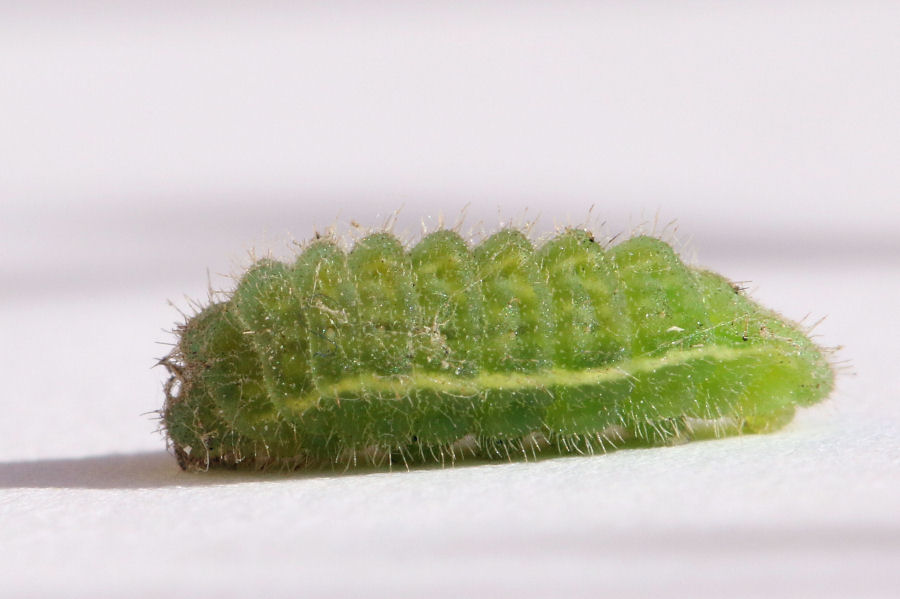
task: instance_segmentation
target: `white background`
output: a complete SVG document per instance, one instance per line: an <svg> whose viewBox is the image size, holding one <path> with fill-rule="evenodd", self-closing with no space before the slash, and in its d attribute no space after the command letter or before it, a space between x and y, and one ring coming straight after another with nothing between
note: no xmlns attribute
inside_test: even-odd
<svg viewBox="0 0 900 599"><path fill-rule="evenodd" d="M206 595L336 596L896 596L900 590L900 392L897 301L900 292L900 6L895 2L584 2L70 3L0 3L0 374L0 594L71 597ZM852 364L830 400L803 412L781 433L602 456L388 473L271 475L181 474L156 430L164 373L152 367L179 316L166 299L185 309L211 285L227 288L252 248L284 254L290 242L330 226L378 225L399 208L398 232L457 217L468 204L468 226L537 220L537 232L590 219L611 236L641 227L675 236L687 260L748 282L756 298L795 320L828 317L815 331Z"/></svg>

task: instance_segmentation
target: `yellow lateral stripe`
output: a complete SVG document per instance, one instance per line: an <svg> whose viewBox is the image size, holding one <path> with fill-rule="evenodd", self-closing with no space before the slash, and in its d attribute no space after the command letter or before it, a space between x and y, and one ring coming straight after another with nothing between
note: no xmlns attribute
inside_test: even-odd
<svg viewBox="0 0 900 599"><path fill-rule="evenodd" d="M380 377L373 374L364 374L343 379L320 390L314 390L294 399L285 400L285 407L298 414L316 405L320 397L338 397L353 401L353 395L372 394L402 398L414 391L423 390L441 392L453 395L472 396L487 390L512 390L566 386L576 387L621 379L669 367L678 366L690 361L707 359L712 361L725 362L755 354L764 354L773 350L765 345L758 345L745 349L715 346L673 351L659 357L642 357L630 359L600 368L576 370L550 369L532 373L510 372L485 372L469 378L419 370L402 375Z"/></svg>

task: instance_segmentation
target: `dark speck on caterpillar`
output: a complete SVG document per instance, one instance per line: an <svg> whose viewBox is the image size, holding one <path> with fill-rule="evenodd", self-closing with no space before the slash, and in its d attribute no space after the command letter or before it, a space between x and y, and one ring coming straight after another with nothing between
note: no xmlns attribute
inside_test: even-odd
<svg viewBox="0 0 900 599"><path fill-rule="evenodd" d="M667 242L642 234L605 248L586 230L567 228L537 246L518 228L503 228L472 247L454 230L438 229L408 248L386 230L368 234L346 252L336 238L317 234L290 263L263 258L252 264L226 299L212 302L178 326L175 349L161 361L170 373L161 415L169 444L183 469L198 470L226 467L293 469L326 465L452 463L468 457L529 460L541 453L595 453L626 445L667 445L692 439L777 430L791 420L797 407L819 402L831 392L834 374L826 350L809 340L808 331L750 300L741 285L714 273L686 266Z"/></svg>

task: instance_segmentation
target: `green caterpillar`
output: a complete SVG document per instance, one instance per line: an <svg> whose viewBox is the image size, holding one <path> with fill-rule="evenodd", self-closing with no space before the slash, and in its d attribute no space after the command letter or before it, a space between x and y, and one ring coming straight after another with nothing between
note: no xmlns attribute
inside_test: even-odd
<svg viewBox="0 0 900 599"><path fill-rule="evenodd" d="M162 420L177 459L185 470L235 466L294 468L332 463L452 462L466 456L525 459L545 448L564 453L602 451L624 442L655 446L692 438L774 430L790 422L796 408L825 398L833 386L833 371L824 354L798 327L753 302L723 276L685 266L668 244L642 235L604 250L586 230L568 229L537 248L519 229L503 229L472 248L456 233L446 229L429 234L408 251L390 232L366 236L347 254L332 238L311 241L292 265L264 258L248 269L227 301L213 302L179 327L178 345L163 361L170 372Z"/></svg>

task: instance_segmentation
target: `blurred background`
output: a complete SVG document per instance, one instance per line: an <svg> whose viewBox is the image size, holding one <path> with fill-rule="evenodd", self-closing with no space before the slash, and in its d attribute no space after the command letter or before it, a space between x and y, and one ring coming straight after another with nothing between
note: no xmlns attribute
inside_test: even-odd
<svg viewBox="0 0 900 599"><path fill-rule="evenodd" d="M467 203L471 222L517 216L526 208L547 227L565 219L582 220L590 207L617 232L649 219L676 220L702 256L769 253L788 259L900 254L900 168L900 42L897 3L539 2L259 2L79 2L40 2L3 4L0 22L0 179L4 296L40 290L50 293L96 284L137 285L180 279L173 294L210 268L218 272L249 247L291 236L302 239L338 218L373 225L401 206L401 223L413 224L440 211L454 219Z"/></svg>
<svg viewBox="0 0 900 599"><path fill-rule="evenodd" d="M277 2L39 2L0 2L0 367L8 384L0 402L0 511L6 532L0 571L22 593L111 596L140 584L138 595L163 595L172 587L242 593L253 579L275 594L290 595L299 587L289 568L302 569L306 588L322 595L415 596L475 591L525 595L556 590L587 597L599 587L629 593L741 592L892 595L899 582L885 567L900 558L897 335L900 268L900 4L893 2ZM162 404L160 358L181 311L248 263L248 250L283 252L326 227L379 226L396 212L395 230L413 235L443 217L475 227L536 220L537 232L589 220L611 236L641 228L676 236L687 260L748 283L757 298L795 320L829 317L817 330L824 345L842 345L857 377L843 377L833 401L800 417L785 436L734 440L652 454L627 451L595 461L566 460L487 473L482 469L283 481L213 478L213 486L177 472L151 413ZM389 569L410 551L407 542L420 546L414 573ZM299 496L322 511L316 516L293 505ZM92 564L109 561L116 571L92 575ZM335 564L342 560L359 575L347 578Z"/></svg>

